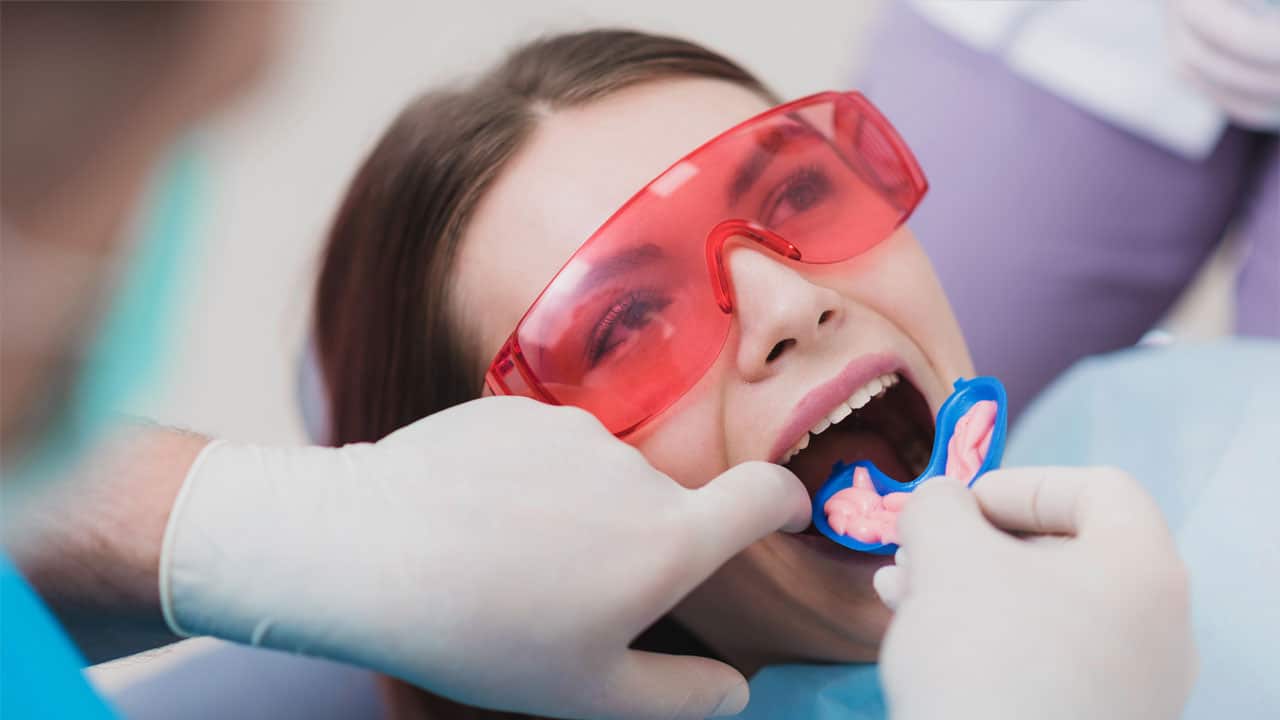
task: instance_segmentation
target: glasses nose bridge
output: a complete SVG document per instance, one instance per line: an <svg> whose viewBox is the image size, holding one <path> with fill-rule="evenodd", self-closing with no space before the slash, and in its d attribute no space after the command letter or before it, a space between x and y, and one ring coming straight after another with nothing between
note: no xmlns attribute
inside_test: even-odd
<svg viewBox="0 0 1280 720"><path fill-rule="evenodd" d="M737 237L744 237L772 252L792 260L800 261L802 257L800 250L784 238L770 230L750 221L738 219L731 219L720 222L709 231L705 241L705 253L709 276L718 305L722 312L729 314L733 312L733 302L732 285L726 262L726 247L730 239Z"/></svg>

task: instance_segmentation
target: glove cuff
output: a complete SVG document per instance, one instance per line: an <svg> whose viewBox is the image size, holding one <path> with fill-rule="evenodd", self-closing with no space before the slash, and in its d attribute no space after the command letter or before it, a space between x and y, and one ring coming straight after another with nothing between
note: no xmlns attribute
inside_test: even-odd
<svg viewBox="0 0 1280 720"><path fill-rule="evenodd" d="M323 584L333 581L335 564L344 565L343 552L352 539L343 522L352 501L352 457L362 446L345 449L311 447L277 448L215 442L204 448L190 469L170 513L161 550L159 588L163 615L169 628L178 636L210 635L242 643L295 651L307 649L309 627L326 627L340 610L321 601Z"/></svg>
<svg viewBox="0 0 1280 720"><path fill-rule="evenodd" d="M208 457L219 447L225 444L223 440L214 440L206 445L197 456L189 470L175 499L169 515L163 537L159 569L159 593L164 620L171 632L180 637L193 637L199 633L186 630L178 621L174 608L171 577L178 525L194 482L193 478L199 474Z"/></svg>

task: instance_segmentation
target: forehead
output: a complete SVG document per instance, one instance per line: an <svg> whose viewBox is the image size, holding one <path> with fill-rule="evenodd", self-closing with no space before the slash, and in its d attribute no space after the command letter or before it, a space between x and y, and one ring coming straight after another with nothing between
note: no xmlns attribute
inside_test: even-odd
<svg viewBox="0 0 1280 720"><path fill-rule="evenodd" d="M494 353L531 302L581 243L619 207L654 177L699 145L737 123L767 109L769 103L752 92L724 80L678 79L641 84L579 107L555 112L545 117L478 206L464 238L457 266L458 307L465 309L464 323L479 337L486 360Z"/></svg>

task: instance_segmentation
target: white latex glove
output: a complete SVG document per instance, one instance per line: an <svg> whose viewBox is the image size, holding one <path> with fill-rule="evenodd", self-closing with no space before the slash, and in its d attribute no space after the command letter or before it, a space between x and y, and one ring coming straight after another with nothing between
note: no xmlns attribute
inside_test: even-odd
<svg viewBox="0 0 1280 720"><path fill-rule="evenodd" d="M740 464L699 490L687 490L651 467L638 451L617 440L586 412L506 397L478 400L426 418L372 445L287 449L214 444L197 460L172 510L161 559L161 593L167 622L180 634L208 634L239 642L334 658L388 673L459 701L487 707L561 717L691 718L734 713L744 708L749 693L741 673L715 660L630 651L626 645L739 550L777 529L802 530L809 522L809 499L800 481L779 466L761 463Z"/></svg>
<svg viewBox="0 0 1280 720"><path fill-rule="evenodd" d="M1275 0L1174 0L1171 4L1171 51L1174 59L1190 80L1202 89L1237 123L1253 129L1274 130L1280 127L1280 3Z"/></svg>
<svg viewBox="0 0 1280 720"><path fill-rule="evenodd" d="M971 492L945 479L921 489L899 518L900 565L882 568L875 577L877 590L896 611L882 647L881 672L893 720L936 718L1026 719L1171 719L1179 716L1196 674L1186 575L1169 532L1153 500L1131 477L1113 469L1028 468L993 472L980 479ZM1001 532L991 525L1039 536L1025 541Z"/></svg>

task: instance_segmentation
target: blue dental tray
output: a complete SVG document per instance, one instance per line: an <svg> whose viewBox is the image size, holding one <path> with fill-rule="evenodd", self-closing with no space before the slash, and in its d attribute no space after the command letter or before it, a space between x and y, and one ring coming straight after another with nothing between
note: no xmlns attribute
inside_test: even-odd
<svg viewBox="0 0 1280 720"><path fill-rule="evenodd" d="M947 458L948 446L958 421L978 402L988 400L996 401L997 412L989 448L983 463L969 485L983 474L999 467L1005 446L1007 431L1007 397L1003 385L995 377L983 376L969 380L959 379L955 381L953 394L947 399L938 412L933 449L928 465L918 477L909 482L900 482L883 473L871 461L863 460L848 464L837 461L829 477L813 500L812 518L815 527L826 537L836 543L853 550L876 555L888 555L894 553L898 546L892 543L868 544L835 532L828 524L824 507L827 501L838 492L852 486L855 468L866 467L875 490L882 496L895 492L912 492L925 480L944 474Z"/></svg>

